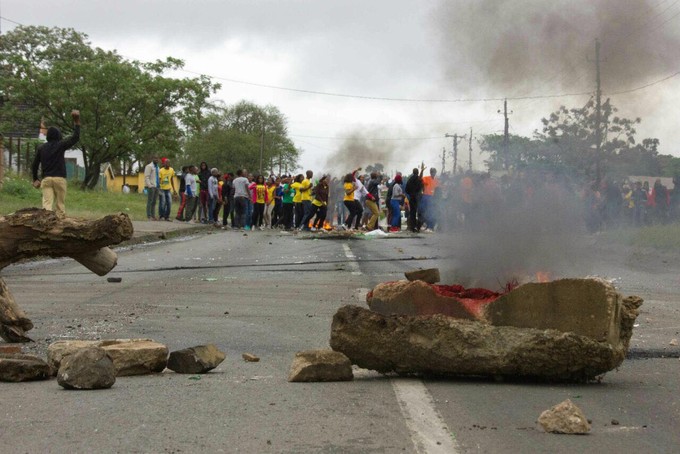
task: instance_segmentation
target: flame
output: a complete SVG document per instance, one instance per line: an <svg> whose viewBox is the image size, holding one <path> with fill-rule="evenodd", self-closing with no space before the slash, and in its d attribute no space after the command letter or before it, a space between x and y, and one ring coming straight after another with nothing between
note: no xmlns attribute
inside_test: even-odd
<svg viewBox="0 0 680 454"><path fill-rule="evenodd" d="M327 221L325 221L323 227L324 229L329 231L333 229L332 225Z"/></svg>
<svg viewBox="0 0 680 454"><path fill-rule="evenodd" d="M536 271L535 276L536 282L542 283L546 283L552 280L551 277L551 273L547 271Z"/></svg>

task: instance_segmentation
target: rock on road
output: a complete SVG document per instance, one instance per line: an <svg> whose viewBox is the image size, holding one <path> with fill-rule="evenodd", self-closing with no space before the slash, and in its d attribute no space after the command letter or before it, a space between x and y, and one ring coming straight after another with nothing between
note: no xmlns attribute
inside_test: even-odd
<svg viewBox="0 0 680 454"><path fill-rule="evenodd" d="M29 334L38 341L24 350L43 354L48 342L73 338L152 338L174 350L213 342L228 358L208 375L190 376L166 372L153 376L121 377L110 390L79 392L63 391L55 382L1 383L4 406L0 416L0 437L4 452L482 452L672 452L680 446L679 362L677 358L628 359L619 370L607 374L601 384L576 385L497 382L488 379L426 380L389 377L358 369L352 382L324 383L287 383L288 370L296 351L328 347L331 319L339 305L364 304L365 291L382 281L401 279L404 271L432 267L447 268L449 261L431 258L444 256L439 235L358 241L313 239L276 232L215 232L119 250L119 265L109 276L122 276L122 283L110 283L69 260L51 260L10 267L2 271L16 298L37 326ZM668 342L680 329L678 261L662 264L651 254L642 265L632 264L620 251L615 260L603 253L587 259L599 274L620 278L617 285L622 292L639 294L645 301L632 344L641 352L656 352L668 347ZM593 422L589 436L556 436L543 433L535 423L540 412L570 397ZM242 361L244 351L260 356L260 362ZM407 260L412 257L431 257L427 260Z"/></svg>

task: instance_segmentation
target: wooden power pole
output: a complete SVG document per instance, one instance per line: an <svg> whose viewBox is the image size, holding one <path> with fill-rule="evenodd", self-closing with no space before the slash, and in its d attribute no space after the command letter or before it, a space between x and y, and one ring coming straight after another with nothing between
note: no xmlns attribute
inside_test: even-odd
<svg viewBox="0 0 680 454"><path fill-rule="evenodd" d="M469 149L468 168L471 172L472 170L472 128L470 128L469 143Z"/></svg>
<svg viewBox="0 0 680 454"><path fill-rule="evenodd" d="M459 140L465 139L466 135L459 136L457 133L451 134L446 133L444 137L449 137L453 138L453 151L452 155L453 159L453 175L457 174L458 168L457 170L458 152L458 144Z"/></svg>
<svg viewBox="0 0 680 454"><path fill-rule="evenodd" d="M600 66L600 43L599 39L595 39L595 53L596 75L596 123L595 127L596 155L596 183L599 185L601 181L601 150L602 132L601 124L602 120L601 115L601 89Z"/></svg>

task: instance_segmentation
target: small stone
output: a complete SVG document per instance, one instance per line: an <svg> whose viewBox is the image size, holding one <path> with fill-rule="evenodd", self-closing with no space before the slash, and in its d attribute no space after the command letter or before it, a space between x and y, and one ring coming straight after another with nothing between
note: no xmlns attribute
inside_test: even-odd
<svg viewBox="0 0 680 454"><path fill-rule="evenodd" d="M669 343L670 346L678 346L679 344L678 339L674 339L676 338L672 339Z"/></svg>
<svg viewBox="0 0 680 454"><path fill-rule="evenodd" d="M253 354L249 353L243 353L242 356L243 359L248 362L259 362L260 360L261 359L257 356Z"/></svg>
<svg viewBox="0 0 680 454"><path fill-rule="evenodd" d="M189 348L171 352L168 360L167 367L177 373L196 374L200 374L205 373L215 368L224 361L226 355L222 352L213 344L208 344Z"/></svg>
<svg viewBox="0 0 680 454"><path fill-rule="evenodd" d="M122 282L122 278L120 277L109 277L108 279L107 277L107 282L112 283L118 283Z"/></svg>
<svg viewBox="0 0 680 454"><path fill-rule="evenodd" d="M566 434L587 434L590 430L590 425L580 409L568 399L545 411L539 416L538 421L545 431L549 433Z"/></svg>
<svg viewBox="0 0 680 454"><path fill-rule="evenodd" d="M104 349L99 347L88 347L90 348L81 349L63 359L60 366L57 377L58 384L66 389L85 390L110 388L115 383L116 377L116 369L112 360Z"/></svg>
<svg viewBox="0 0 680 454"><path fill-rule="evenodd" d="M32 355L26 354L20 353L0 353L0 381L7 382L19 382L48 379L52 374L49 365L39 357Z"/></svg>
<svg viewBox="0 0 680 454"><path fill-rule="evenodd" d="M616 419L612 419L611 421L611 425L618 425L621 423Z"/></svg>
<svg viewBox="0 0 680 454"><path fill-rule="evenodd" d="M331 350L308 350L306 351L297 352L290 369L288 380L290 382L316 382L339 381L348 381L353 380L353 375L350 360L342 353Z"/></svg>
<svg viewBox="0 0 680 454"><path fill-rule="evenodd" d="M413 281L418 280L423 281L430 284L434 284L440 281L440 272L438 268L432 268L428 269L422 269L403 273L408 281Z"/></svg>

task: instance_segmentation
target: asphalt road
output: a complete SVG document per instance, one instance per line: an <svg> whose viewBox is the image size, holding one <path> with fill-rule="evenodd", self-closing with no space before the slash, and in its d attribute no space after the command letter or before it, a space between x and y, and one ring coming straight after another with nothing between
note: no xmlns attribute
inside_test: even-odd
<svg viewBox="0 0 680 454"><path fill-rule="evenodd" d="M364 304L365 291L381 281L400 279L403 272L420 267L440 266L448 280L457 276L448 245L465 240L434 235L368 240L316 240L273 232L218 232L119 250L119 266L109 275L122 277L122 283L110 283L69 260L51 260L6 268L2 273L17 300L37 326L29 334L38 341L27 349L43 355L47 344L58 339L149 338L167 344L171 350L211 342L227 353L227 360L213 372L199 377L166 373L153 376L121 377L111 390L80 392L62 390L55 381L15 384L1 383L0 440L2 452L315 452L334 453L417 452L677 452L680 448L680 415L677 347L667 345L680 332L680 264L673 255L621 250L592 242L584 245L580 255L584 271L613 278L623 294L637 294L646 299L633 340L634 354L652 358L627 360L620 369L607 374L602 383L578 385L543 384L472 379L440 380L400 379L357 369L354 382L297 384L287 382L288 369L296 351L328 346L331 317L343 304ZM589 436L563 436L544 434L535 423L540 412L569 397L592 419L593 431ZM240 356L247 351L262 357L259 363L244 362Z"/></svg>

